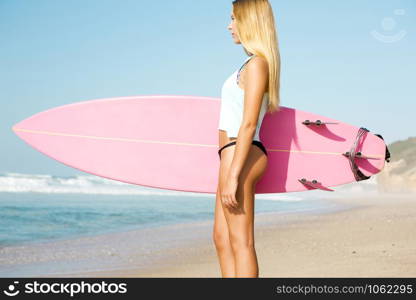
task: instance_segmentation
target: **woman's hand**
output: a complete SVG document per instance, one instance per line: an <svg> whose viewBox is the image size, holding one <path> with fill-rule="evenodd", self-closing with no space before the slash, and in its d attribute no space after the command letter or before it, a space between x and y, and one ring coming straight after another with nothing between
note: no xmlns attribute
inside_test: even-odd
<svg viewBox="0 0 416 300"><path fill-rule="evenodd" d="M221 192L221 200L223 204L231 208L232 207L237 207L238 203L236 199L236 195L238 184L238 178L233 176L228 175L225 179L225 182L222 183L220 188Z"/></svg>

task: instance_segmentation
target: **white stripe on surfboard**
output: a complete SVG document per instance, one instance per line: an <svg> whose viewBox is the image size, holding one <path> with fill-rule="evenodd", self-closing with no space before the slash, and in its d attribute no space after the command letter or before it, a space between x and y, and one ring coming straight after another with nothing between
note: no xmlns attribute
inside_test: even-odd
<svg viewBox="0 0 416 300"><path fill-rule="evenodd" d="M175 145L198 146L209 147L213 147L218 148L218 145L204 144L187 143L179 142L171 142L151 140L146 140L126 138L108 137L93 136L87 135L72 134L57 132L45 131L33 130L17 128L11 128L15 131L19 131L39 134L59 136L67 136L84 138L91 139L97 139L119 141L138 142L147 143L170 144ZM300 150L296 150L276 149L266 148L268 152L286 152L303 153L320 154L339 155L344 153L338 152L328 152L316 151ZM365 154L366 155L375 157L380 159L385 157L383 155Z"/></svg>

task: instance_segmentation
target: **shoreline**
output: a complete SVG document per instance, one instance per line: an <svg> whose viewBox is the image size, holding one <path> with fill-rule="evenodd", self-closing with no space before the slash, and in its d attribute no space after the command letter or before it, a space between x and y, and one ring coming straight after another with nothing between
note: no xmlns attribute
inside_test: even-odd
<svg viewBox="0 0 416 300"><path fill-rule="evenodd" d="M206 220L197 220L179 223L152 226L141 228L123 229L111 232L69 237L46 241L36 241L0 247L0 276L13 277L29 276L36 277L68 276L74 274L99 272L103 273L126 269L133 265L135 269L143 269L159 267L166 267L184 249L193 249L201 245L212 244L211 240L213 224L213 218ZM270 220L284 222L286 215L298 215L314 213L326 213L345 208L337 204L332 204L325 200L319 199L312 199L308 205L301 204L296 210L289 210L285 209L279 212L273 211L256 213L255 227L259 227Z"/></svg>
<svg viewBox="0 0 416 300"><path fill-rule="evenodd" d="M350 207L342 210L326 213L296 214L283 216L286 222L276 222L266 219L264 224L255 227L256 245L259 267L259 277L416 277L416 241L412 232L416 226L416 198L414 194L398 194L400 195L356 196L329 200ZM71 277L182 277L221 277L214 245L206 243L195 244L192 248L173 249L173 254L165 261L163 266L96 272L89 272L67 275Z"/></svg>
<svg viewBox="0 0 416 300"><path fill-rule="evenodd" d="M387 195L355 196L328 200L344 207L343 209L325 213L314 213L280 214L269 213L256 217L255 235L260 277L416 277L416 240L413 236L413 231L416 226L416 198L414 194L389 194ZM62 275L64 277L194 277L221 277L215 249L209 235L198 242L191 243L189 247L172 247L157 264L150 266L91 272L81 272Z"/></svg>
<svg viewBox="0 0 416 300"><path fill-rule="evenodd" d="M328 207L324 209L293 212L277 212L257 213L255 219L255 239L259 268L259 277L416 277L416 240L412 234L416 224L416 194L391 194L369 195L362 194L346 197L322 198L318 200L328 203ZM6 251L0 251L0 263L3 275L13 277L145 277L221 277L214 244L211 239L213 220L208 220L106 234L30 246L12 247ZM74 270L85 270L80 273Z"/></svg>

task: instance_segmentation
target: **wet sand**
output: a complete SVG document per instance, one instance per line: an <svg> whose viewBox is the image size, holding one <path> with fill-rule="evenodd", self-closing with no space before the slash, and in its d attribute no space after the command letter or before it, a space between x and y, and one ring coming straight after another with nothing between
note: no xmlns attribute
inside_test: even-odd
<svg viewBox="0 0 416 300"><path fill-rule="evenodd" d="M335 204L343 205L350 208L329 213L290 214L286 215L271 214L256 216L255 239L259 268L259 277L416 277L416 194L381 194L376 196L354 196L330 200ZM186 246L172 247L166 250L153 265L137 267L135 261L131 260L131 267L112 271L88 272L62 275L64 277L221 277L214 245L211 240L212 221L200 225L202 238ZM143 257L137 257L137 262Z"/></svg>

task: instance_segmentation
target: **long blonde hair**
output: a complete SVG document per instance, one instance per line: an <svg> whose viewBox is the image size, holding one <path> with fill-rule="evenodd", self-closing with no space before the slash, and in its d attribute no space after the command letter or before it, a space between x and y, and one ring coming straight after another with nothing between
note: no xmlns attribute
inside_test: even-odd
<svg viewBox="0 0 416 300"><path fill-rule="evenodd" d="M268 112L276 112L280 110L280 56L274 16L270 3L266 0L236 0L232 2L233 8L233 13L236 19L236 30L246 53L263 57L267 60L269 68L269 82L268 91L269 95Z"/></svg>

